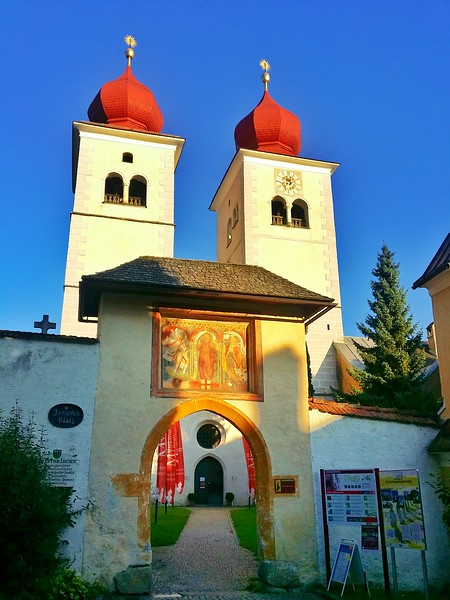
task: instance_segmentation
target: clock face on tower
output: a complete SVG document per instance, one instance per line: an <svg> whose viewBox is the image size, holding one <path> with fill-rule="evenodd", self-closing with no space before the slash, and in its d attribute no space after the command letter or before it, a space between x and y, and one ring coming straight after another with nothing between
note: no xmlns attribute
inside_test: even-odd
<svg viewBox="0 0 450 600"><path fill-rule="evenodd" d="M280 170L276 175L275 181L275 185L278 191L285 194L290 195L294 195L299 193L301 188L301 183L299 175L293 171L289 170Z"/></svg>

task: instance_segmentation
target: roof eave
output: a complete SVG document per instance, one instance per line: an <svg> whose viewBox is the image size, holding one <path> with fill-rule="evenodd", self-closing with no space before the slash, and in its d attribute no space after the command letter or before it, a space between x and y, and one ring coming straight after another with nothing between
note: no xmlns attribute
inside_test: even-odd
<svg viewBox="0 0 450 600"><path fill-rule="evenodd" d="M311 299L288 298L272 296L261 296L188 288L165 288L161 286L154 287L147 284L94 281L83 278L80 285L79 319L84 320L91 317L98 317L100 300L102 295L107 293L116 294L148 296L152 305L170 308L188 308L194 310L218 310L237 313L264 315L302 319L304 321L312 321L315 315L321 316L336 306L332 300L326 301Z"/></svg>
<svg viewBox="0 0 450 600"><path fill-rule="evenodd" d="M418 288L422 287L431 280L441 273L450 268L450 263L445 263L431 272L423 275L412 285L412 289L414 290Z"/></svg>

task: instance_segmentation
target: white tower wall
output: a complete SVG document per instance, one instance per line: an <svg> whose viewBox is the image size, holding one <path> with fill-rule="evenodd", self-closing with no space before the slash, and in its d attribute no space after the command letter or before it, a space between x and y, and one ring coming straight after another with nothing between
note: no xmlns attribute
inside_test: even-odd
<svg viewBox="0 0 450 600"><path fill-rule="evenodd" d="M211 209L217 211L217 253L219 262L241 263L261 266L286 278L308 289L334 299L337 306L320 319L308 326L308 349L310 354L313 383L316 393L327 394L331 387L337 387L337 379L333 340L342 340L343 334L331 177L338 164L240 149L236 155L211 205ZM307 226L295 227L289 217L287 223L280 226L272 223L272 201L276 196L287 205L289 215L294 200L303 200L307 208ZM293 173L298 179L298 186L294 193L287 193L279 187L279 173Z"/></svg>
<svg viewBox="0 0 450 600"><path fill-rule="evenodd" d="M74 207L71 218L65 279L61 334L95 337L97 330L96 324L79 323L78 318L78 287L82 276L111 268L140 256L173 256L174 236L174 173L184 141L180 138L114 128L90 123L76 122L74 126ZM112 174L120 176L124 185L122 203L105 202L105 180ZM146 182L146 206L138 206L127 203L130 181L136 177ZM132 156L132 162L123 161L126 153Z"/></svg>

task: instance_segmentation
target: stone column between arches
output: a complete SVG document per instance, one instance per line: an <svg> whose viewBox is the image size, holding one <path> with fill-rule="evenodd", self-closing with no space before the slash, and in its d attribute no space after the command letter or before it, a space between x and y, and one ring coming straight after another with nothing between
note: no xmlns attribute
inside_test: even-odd
<svg viewBox="0 0 450 600"><path fill-rule="evenodd" d="M138 501L137 534L137 540L138 553L141 560L151 561L150 533L151 529L150 510L151 499L150 480L153 455L161 438L173 423L193 413L203 410L207 410L223 417L230 421L246 438L251 448L254 458L257 476L257 527L260 558L266 559L276 559L275 546L273 500L271 481L272 473L270 458L267 446L261 434L252 421L242 412L228 403L215 398L201 398L184 402L171 410L156 423L148 435L142 450L139 473L129 473L115 474L111 476L116 492L125 497L136 497Z"/></svg>

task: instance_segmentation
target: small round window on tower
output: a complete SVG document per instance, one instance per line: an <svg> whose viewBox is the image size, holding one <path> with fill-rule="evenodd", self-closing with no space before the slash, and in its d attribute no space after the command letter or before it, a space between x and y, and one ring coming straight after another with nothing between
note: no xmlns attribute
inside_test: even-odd
<svg viewBox="0 0 450 600"><path fill-rule="evenodd" d="M219 429L215 425L211 424L205 424L198 429L197 436L197 440L200 446L204 448L209 449L216 448L220 444L221 440L221 434Z"/></svg>

